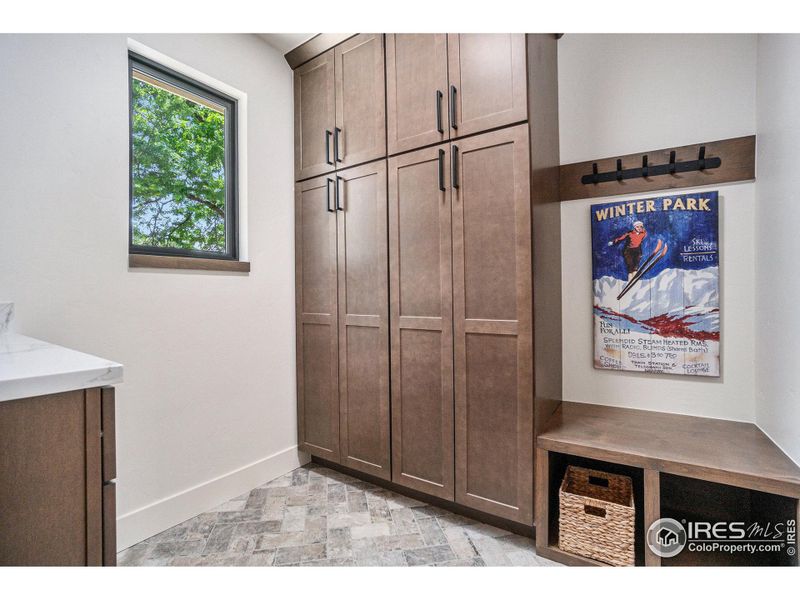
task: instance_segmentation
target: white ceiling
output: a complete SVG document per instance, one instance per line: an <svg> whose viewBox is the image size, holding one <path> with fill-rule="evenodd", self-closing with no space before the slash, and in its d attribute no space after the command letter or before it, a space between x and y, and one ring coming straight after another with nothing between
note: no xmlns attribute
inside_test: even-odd
<svg viewBox="0 0 800 600"><path fill-rule="evenodd" d="M315 35L315 33L261 33L263 34L256 34L283 54L284 54L300 45Z"/></svg>

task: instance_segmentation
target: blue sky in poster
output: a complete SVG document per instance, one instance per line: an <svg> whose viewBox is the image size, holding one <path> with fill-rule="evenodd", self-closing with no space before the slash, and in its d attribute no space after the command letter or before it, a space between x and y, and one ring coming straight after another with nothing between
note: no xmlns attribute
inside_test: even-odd
<svg viewBox="0 0 800 600"><path fill-rule="evenodd" d="M641 220L648 234L642 244L642 261L655 249L659 238L668 245L667 255L644 277L648 280L668 268L701 269L719 265L718 242L718 191L693 194L684 194L646 198L591 205L590 210L592 233L593 279L609 275L619 279L627 279L627 273L622 252L625 245L624 241L608 247L608 242L632 230L634 221ZM606 219L598 220L597 213L611 207ZM625 216L614 216L618 210L619 205L625 208ZM687 210L686 206L696 206L697 210ZM652 210L646 210L648 200L653 202L649 205Z"/></svg>

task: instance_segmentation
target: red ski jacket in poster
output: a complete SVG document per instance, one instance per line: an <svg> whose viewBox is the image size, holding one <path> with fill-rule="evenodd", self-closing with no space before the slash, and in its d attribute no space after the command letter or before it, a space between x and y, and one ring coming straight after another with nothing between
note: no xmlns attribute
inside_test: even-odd
<svg viewBox="0 0 800 600"><path fill-rule="evenodd" d="M620 242L627 237L628 239L627 243L627 247L634 248L638 248L641 244L647 235L646 229L639 233L634 230L632 230L615 239L614 243Z"/></svg>

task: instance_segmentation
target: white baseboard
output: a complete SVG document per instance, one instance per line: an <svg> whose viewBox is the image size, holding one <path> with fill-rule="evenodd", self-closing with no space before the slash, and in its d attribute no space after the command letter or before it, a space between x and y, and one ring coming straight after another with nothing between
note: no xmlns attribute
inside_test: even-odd
<svg viewBox="0 0 800 600"><path fill-rule="evenodd" d="M299 451L296 445L218 477L117 517L117 547L119 551L223 503L292 470L309 461L308 455Z"/></svg>

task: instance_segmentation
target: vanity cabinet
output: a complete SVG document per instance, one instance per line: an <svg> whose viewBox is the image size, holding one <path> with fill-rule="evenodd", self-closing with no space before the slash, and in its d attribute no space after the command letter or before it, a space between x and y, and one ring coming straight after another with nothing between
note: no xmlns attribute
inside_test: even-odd
<svg viewBox="0 0 800 600"><path fill-rule="evenodd" d="M116 473L114 422L114 389L109 387L80 390L0 402L0 565L34 566L116 565L115 483Z"/></svg>

